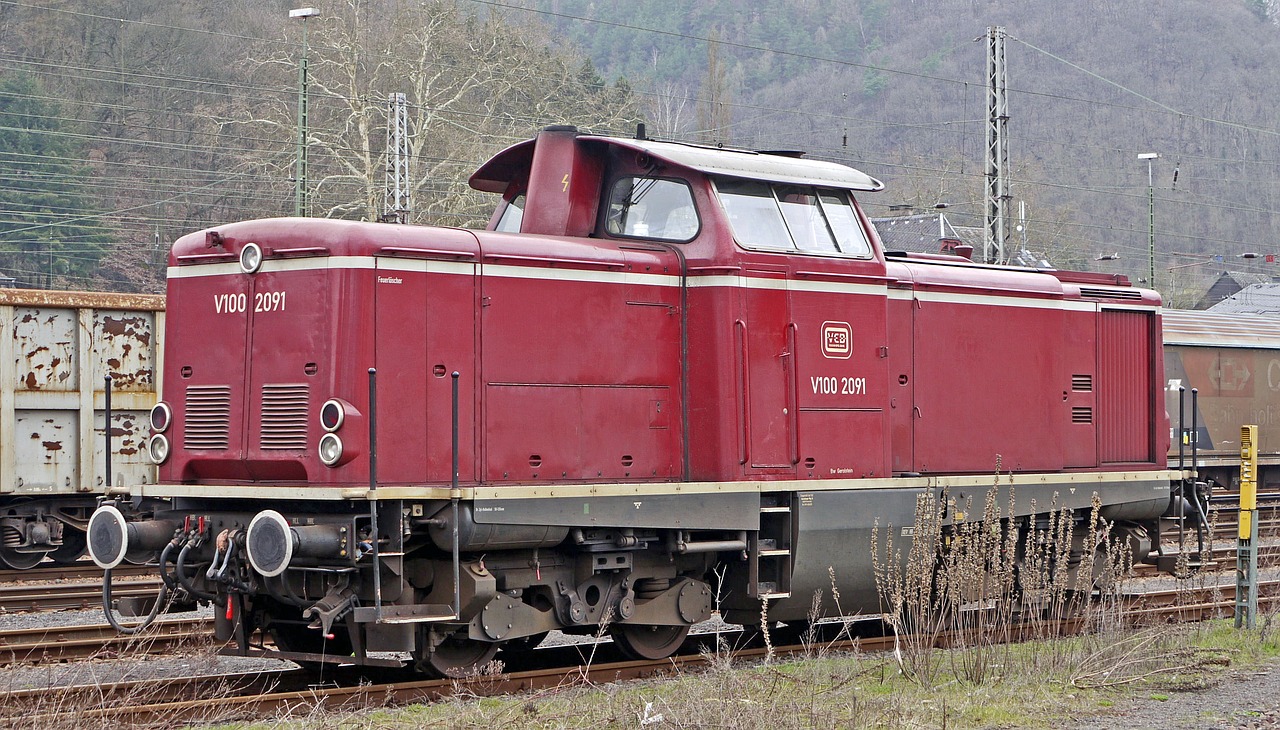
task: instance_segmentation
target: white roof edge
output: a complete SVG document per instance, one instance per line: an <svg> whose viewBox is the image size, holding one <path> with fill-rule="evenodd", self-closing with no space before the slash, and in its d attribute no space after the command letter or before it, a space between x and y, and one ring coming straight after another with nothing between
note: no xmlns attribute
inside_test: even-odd
<svg viewBox="0 0 1280 730"><path fill-rule="evenodd" d="M582 135L578 139L595 140L640 151L662 160L710 174L763 180L774 182L840 188L858 191L873 192L885 188L882 182L854 168L838 163L782 155L713 147L692 144L588 135Z"/></svg>

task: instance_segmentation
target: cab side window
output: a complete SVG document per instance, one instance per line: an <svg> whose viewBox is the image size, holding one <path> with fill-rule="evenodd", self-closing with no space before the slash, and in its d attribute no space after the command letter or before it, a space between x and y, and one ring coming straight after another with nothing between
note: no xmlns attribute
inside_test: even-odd
<svg viewBox="0 0 1280 730"><path fill-rule="evenodd" d="M700 222L690 186L682 180L640 177L624 177L615 181L610 191L605 228L610 235L655 239L678 242L686 242L695 238L700 229Z"/></svg>
<svg viewBox="0 0 1280 730"><path fill-rule="evenodd" d="M714 182L718 198L727 215L736 241L745 248L784 250L823 254L839 254L865 258L872 255L871 245L847 191L731 178L716 178Z"/></svg>

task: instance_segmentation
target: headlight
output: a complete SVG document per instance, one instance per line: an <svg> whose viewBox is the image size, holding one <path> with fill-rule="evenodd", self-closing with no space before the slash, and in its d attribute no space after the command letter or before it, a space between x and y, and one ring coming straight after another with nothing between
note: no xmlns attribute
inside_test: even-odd
<svg viewBox="0 0 1280 730"><path fill-rule="evenodd" d="M169 455L170 451L170 445L167 438L163 435L155 433L147 443L147 453L152 462L158 465L163 463Z"/></svg>
<svg viewBox="0 0 1280 730"><path fill-rule="evenodd" d="M345 409L342 403L335 399L330 399L324 403L320 411L320 423L323 429L327 432L335 432L341 427L345 418Z"/></svg>
<svg viewBox="0 0 1280 730"><path fill-rule="evenodd" d="M261 248L255 243L249 242L243 247L240 253L239 260L242 270L246 273L251 274L256 272L262 264L263 258L263 253Z"/></svg>
<svg viewBox="0 0 1280 730"><path fill-rule="evenodd" d="M326 433L319 442L318 453L321 460L326 466L334 466L341 459L343 452L343 447L341 439L335 434L331 433Z"/></svg>
<svg viewBox="0 0 1280 730"><path fill-rule="evenodd" d="M150 425L152 430L157 433L161 433L166 431L171 423L172 416L170 407L165 402L159 402L150 410Z"/></svg>

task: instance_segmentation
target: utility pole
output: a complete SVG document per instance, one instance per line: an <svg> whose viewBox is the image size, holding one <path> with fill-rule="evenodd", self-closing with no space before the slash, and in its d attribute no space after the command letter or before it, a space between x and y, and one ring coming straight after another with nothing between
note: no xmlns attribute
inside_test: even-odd
<svg viewBox="0 0 1280 730"><path fill-rule="evenodd" d="M1148 288L1156 289L1156 284L1154 276L1155 266L1155 229L1153 177L1152 164L1160 155L1154 152L1148 152L1138 154L1138 160L1146 160L1148 169L1148 217L1149 227L1148 246L1149 268L1147 283Z"/></svg>
<svg viewBox="0 0 1280 730"><path fill-rule="evenodd" d="M303 25L302 38L302 53L299 65L298 137L295 179L295 216L304 216L310 213L309 192L307 188L307 159L309 130L308 121L307 89L308 83L308 54L306 20L319 15L319 9L309 7L289 11L289 17L301 19Z"/></svg>
<svg viewBox="0 0 1280 730"><path fill-rule="evenodd" d="M987 66L988 88L988 122L986 130L987 153L986 160L986 199L984 249L983 261L987 263L1006 263L1007 257L1008 230L1010 197L1008 178L1008 151L1007 126L1009 117L1007 98L1007 79L1005 61L1005 28L997 26L988 28L988 58Z"/></svg>
<svg viewBox="0 0 1280 730"><path fill-rule="evenodd" d="M402 224L407 223L410 205L409 146L406 96L402 93L391 93L388 99L388 117L386 151L387 157L385 194L382 221Z"/></svg>

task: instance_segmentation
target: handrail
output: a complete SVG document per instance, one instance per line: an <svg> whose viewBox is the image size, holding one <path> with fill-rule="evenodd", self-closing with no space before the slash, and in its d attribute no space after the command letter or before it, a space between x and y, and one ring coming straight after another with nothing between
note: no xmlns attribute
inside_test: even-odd
<svg viewBox="0 0 1280 730"><path fill-rule="evenodd" d="M412 248L388 246L378 250L379 255L389 254L395 256L414 258L426 258L476 259L478 254L473 251L469 251L442 249Z"/></svg>

